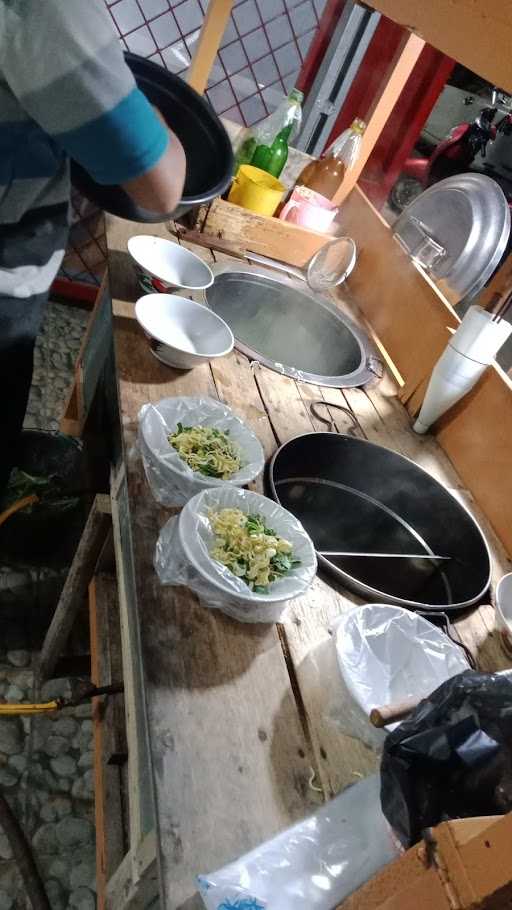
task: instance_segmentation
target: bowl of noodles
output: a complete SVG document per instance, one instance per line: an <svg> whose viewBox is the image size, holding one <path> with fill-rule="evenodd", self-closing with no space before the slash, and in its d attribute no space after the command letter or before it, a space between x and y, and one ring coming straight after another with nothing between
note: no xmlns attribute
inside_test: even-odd
<svg viewBox="0 0 512 910"><path fill-rule="evenodd" d="M186 558L205 584L232 604L246 605L269 605L291 600L304 594L316 576L317 562L313 543L299 521L289 512L266 497L254 492L233 487L204 490L188 502L179 517L179 540Z"/></svg>
<svg viewBox="0 0 512 910"><path fill-rule="evenodd" d="M257 478L264 468L264 453L258 438L228 406L214 399L190 397L166 398L155 404L145 404L139 415L139 443L147 477L156 499L164 505L181 505L201 490L212 487L244 486Z"/></svg>

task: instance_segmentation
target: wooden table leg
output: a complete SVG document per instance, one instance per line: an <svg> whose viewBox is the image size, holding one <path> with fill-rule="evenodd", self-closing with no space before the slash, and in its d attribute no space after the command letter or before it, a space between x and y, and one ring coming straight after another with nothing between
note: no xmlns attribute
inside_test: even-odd
<svg viewBox="0 0 512 910"><path fill-rule="evenodd" d="M51 623L45 638L38 663L37 678L39 684L50 678L85 597L104 543L111 524L110 496L100 494L96 496L79 543Z"/></svg>

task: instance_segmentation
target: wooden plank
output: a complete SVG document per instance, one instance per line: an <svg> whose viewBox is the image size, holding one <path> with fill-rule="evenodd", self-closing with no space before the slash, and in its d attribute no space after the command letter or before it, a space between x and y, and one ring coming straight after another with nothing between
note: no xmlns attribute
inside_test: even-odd
<svg viewBox="0 0 512 910"><path fill-rule="evenodd" d="M127 778L128 782L129 836L130 849L134 851L144 838L155 827L153 786L144 695L144 673L141 654L138 606L135 596L135 584L133 558L129 528L129 507L125 471L123 466L113 481L111 490L113 535L116 561L118 588L127 740L128 744L128 763Z"/></svg>
<svg viewBox="0 0 512 910"><path fill-rule="evenodd" d="M253 213L239 206L217 199L212 204L203 225L202 230L234 245L242 253L247 250L276 258L293 265L303 267L309 260L325 243L329 239L326 235L307 230L291 223L275 218L267 218Z"/></svg>
<svg viewBox="0 0 512 910"><path fill-rule="evenodd" d="M189 85L201 94L203 94L207 86L210 73L214 63L224 32L228 22L233 4L233 0L210 0L187 74L187 81Z"/></svg>
<svg viewBox="0 0 512 910"><path fill-rule="evenodd" d="M144 492L145 484L140 468L130 470L129 481L134 527L143 527L145 532L134 539L135 561L139 598L145 613L141 631L146 668L146 693L157 797L157 813L161 839L165 907L178 908L192 896L195 874L215 869L302 816L316 803L317 796L308 786L313 760L300 720L275 626L244 626L200 604L187 588L161 588L152 569L154 543L166 515L155 507Z"/></svg>
<svg viewBox="0 0 512 910"><path fill-rule="evenodd" d="M512 40L512 0L438 0L434 3L425 3L420 0L371 0L369 5L396 22L418 33L424 40L487 80L493 85L499 86L505 91L512 93L512 76L509 57Z"/></svg>
<svg viewBox="0 0 512 910"><path fill-rule="evenodd" d="M388 372L385 374L378 386L365 390L364 394L383 425L394 449L414 461L450 489L462 488L462 482L451 462L432 435L419 436L411 431L411 418L400 401L397 387Z"/></svg>
<svg viewBox="0 0 512 910"><path fill-rule="evenodd" d="M106 895L106 910L148 910L158 904L159 891L157 857L157 842L156 835L153 831L145 837L137 847L130 850L108 883Z"/></svg>
<svg viewBox="0 0 512 910"><path fill-rule="evenodd" d="M346 175L342 185L333 200L337 204L341 204L348 195L357 182L380 136L395 105L408 81L410 75L425 45L425 41L416 35L406 33L374 98L368 115L366 119L367 125L358 159L354 166Z"/></svg>
<svg viewBox="0 0 512 910"><path fill-rule="evenodd" d="M433 365L443 350L449 335L446 327L457 328L459 321L452 308L424 277L393 238L389 226L357 186L342 206L342 224L344 231L355 239L358 251L357 265L345 284L409 386L415 389L430 373Z"/></svg>
<svg viewBox="0 0 512 910"><path fill-rule="evenodd" d="M310 384L297 383L299 395L308 411L308 415L314 430L318 432L335 431L339 433L364 437L364 432L356 416L350 408L340 389L321 388ZM326 421L330 421L330 427Z"/></svg>
<svg viewBox="0 0 512 910"><path fill-rule="evenodd" d="M512 473L510 469L510 457L512 434L512 381L496 366L492 366L473 390L439 422L436 437L456 468L465 486L470 490L508 551L512 554Z"/></svg>
<svg viewBox="0 0 512 910"><path fill-rule="evenodd" d="M53 617L43 643L37 669L39 684L50 677L65 644L79 609L85 598L99 556L107 535L111 522L109 497L99 494L95 498Z"/></svg>
<svg viewBox="0 0 512 910"><path fill-rule="evenodd" d="M257 431L268 452L275 446L275 437L248 361L236 352L209 368L182 373L165 368L150 356L143 334L131 319L115 319L115 340L126 457L137 600L144 617L140 629L150 741L155 772L157 818L160 831L163 902L168 908L179 907L193 895L195 874L218 867L305 814L320 798L308 785L314 760L295 699L276 626L251 626L233 622L215 610L204 608L187 589L160 587L152 566L155 539L170 513L158 508L150 496L137 454L133 450L137 414L142 404L168 395L205 394L227 398ZM110 267L114 296L119 299L116 272L124 267L121 255ZM122 227L112 240L114 249L120 252L126 241ZM129 303L138 291L133 285L125 302ZM127 286L125 273L120 282Z"/></svg>
<svg viewBox="0 0 512 910"><path fill-rule="evenodd" d="M80 437L83 429L83 422L80 418L78 398L78 381L77 374L75 371L75 378L64 409L63 415L60 420L59 425L60 431L65 434L71 436Z"/></svg>
<svg viewBox="0 0 512 910"><path fill-rule="evenodd" d="M432 864L428 868L422 850L416 845L394 862L387 865L365 884L342 902L335 910L389 910L413 910L461 910L460 905L448 900L440 882L436 867Z"/></svg>
<svg viewBox="0 0 512 910"><path fill-rule="evenodd" d="M60 423L60 428L62 432L78 437L82 435L88 412L95 394L101 371L105 361L107 347L109 343L108 332L105 331L105 315L109 315L106 308L107 278L105 274L100 287L96 289L94 301L76 361L73 385L69 394Z"/></svg>
<svg viewBox="0 0 512 910"><path fill-rule="evenodd" d="M334 619L360 601L352 595L343 594L318 576L311 589L301 598L293 602L281 628L281 637L289 662L289 669L296 682L311 743L316 760L317 776L316 784L329 798L362 776L366 776L376 770L378 763L376 755L355 739L344 734L329 718L329 706L332 681L339 672L336 665L334 647L330 640L329 629ZM256 371L257 384L279 443L282 444L300 433L308 433L317 428L309 407L312 395L318 398L320 390L262 368ZM345 419L333 411L333 418L339 421ZM331 399L335 390L325 390Z"/></svg>
<svg viewBox="0 0 512 910"><path fill-rule="evenodd" d="M361 601L353 595L334 590L332 579L319 575L306 595L292 603L281 629L282 638L289 656L290 666L296 679L318 770L317 784L329 799L360 778L373 773L378 769L379 761L377 755L360 741L346 733L353 728L348 717L341 726L332 717L334 681L339 677L334 645L329 631L335 619Z"/></svg>
<svg viewBox="0 0 512 910"><path fill-rule="evenodd" d="M98 910L105 910L107 883L123 860L125 852L120 772L119 767L108 764L112 752L114 739L113 700L123 696L115 696L108 699L96 698L92 700L95 766L95 791L96 863L97 899ZM89 606L91 657L91 680L97 686L107 685L121 681L120 675L113 678L110 654L110 614L117 613L117 587L114 578L102 574L93 579L89 587Z"/></svg>
<svg viewBox="0 0 512 910"><path fill-rule="evenodd" d="M462 846L479 834L483 832L496 823L497 819L496 816L483 816L474 818L458 819L446 822L446 825L456 846Z"/></svg>

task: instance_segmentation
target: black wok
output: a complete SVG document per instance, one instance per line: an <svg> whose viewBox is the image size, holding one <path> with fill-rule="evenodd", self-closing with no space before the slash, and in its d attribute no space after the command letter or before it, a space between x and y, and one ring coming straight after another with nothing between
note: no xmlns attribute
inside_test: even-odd
<svg viewBox="0 0 512 910"><path fill-rule="evenodd" d="M433 553L450 556L450 560L438 564L422 559L417 560L343 557L330 559L319 556L319 563L337 576L346 587L371 600L392 602L406 607L453 610L476 604L489 588L491 570L490 555L483 534L474 519L446 488L413 462L393 451L361 439L325 432L299 436L282 446L273 457L269 470L270 491L273 498L299 518L312 538L317 550L416 554Z"/></svg>
<svg viewBox="0 0 512 910"><path fill-rule="evenodd" d="M232 148L227 132L210 104L182 79L154 62L131 53L125 53L125 58L140 88L152 104L158 107L170 127L176 134L184 147L187 163L187 171L183 197L177 211L163 215L151 215L137 206L120 186L105 186L98 184L77 162L71 161L71 177L73 185L88 199L106 211L123 218L138 222L164 222L171 217L178 218L195 206L208 202L223 194L231 182L234 164Z"/></svg>

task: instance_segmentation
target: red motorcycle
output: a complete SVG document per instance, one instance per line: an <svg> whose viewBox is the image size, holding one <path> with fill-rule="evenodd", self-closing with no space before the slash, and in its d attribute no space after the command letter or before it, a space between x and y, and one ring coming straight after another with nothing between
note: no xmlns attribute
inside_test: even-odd
<svg viewBox="0 0 512 910"><path fill-rule="evenodd" d="M405 162L400 176L392 188L389 198L389 203L394 210L400 212L423 190L442 179L456 174L476 170L487 173L487 169L481 163L485 158L488 143L495 140L498 129L505 131L511 121L511 115L506 115L497 127L493 124L497 111L497 107L487 107L482 109L474 121L460 124L454 127L445 139L440 142L429 157L409 157ZM476 157L479 156L479 166L474 166ZM511 195L512 185L507 194L507 199Z"/></svg>

